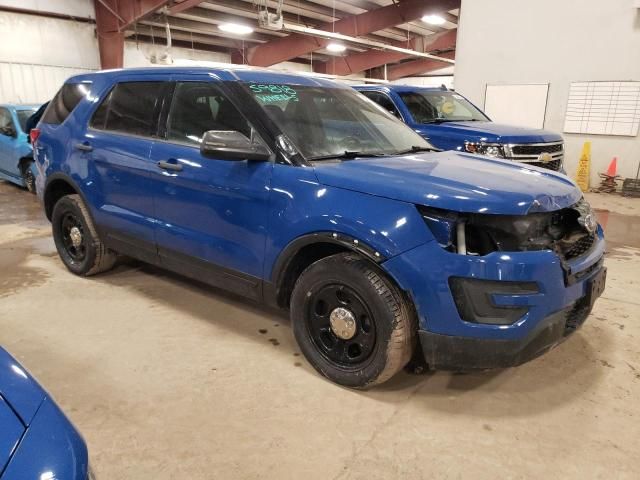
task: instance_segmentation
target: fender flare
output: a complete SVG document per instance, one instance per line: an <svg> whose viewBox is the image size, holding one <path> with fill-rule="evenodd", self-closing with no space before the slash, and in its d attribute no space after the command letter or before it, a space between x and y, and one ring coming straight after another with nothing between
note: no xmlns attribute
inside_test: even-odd
<svg viewBox="0 0 640 480"><path fill-rule="evenodd" d="M83 202L87 207L87 209L91 217L92 222L96 225L91 210L90 205L87 201L83 191L72 177L62 172L57 172L47 176L45 185L43 189L42 198L42 202L47 218L51 221L50 217L53 211L53 205L50 212L46 211L48 210L46 202L47 194L51 185L56 181L61 180L70 185L81 198Z"/></svg>
<svg viewBox="0 0 640 480"><path fill-rule="evenodd" d="M274 285L279 286L292 260L301 249L310 245L324 243L328 243L341 246L360 254L377 264L384 262L387 258L383 254L364 242L358 239L348 235L336 232L326 231L321 231L300 236L290 242L279 254L271 270L270 278Z"/></svg>

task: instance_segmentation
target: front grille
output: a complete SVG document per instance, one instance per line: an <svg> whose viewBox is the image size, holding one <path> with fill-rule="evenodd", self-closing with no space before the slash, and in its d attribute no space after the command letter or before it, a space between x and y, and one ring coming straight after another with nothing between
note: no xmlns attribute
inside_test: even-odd
<svg viewBox="0 0 640 480"><path fill-rule="evenodd" d="M565 326L565 335L569 335L579 328L584 323L590 312L590 306L588 303L586 298L582 298L575 303L565 314L566 319Z"/></svg>
<svg viewBox="0 0 640 480"><path fill-rule="evenodd" d="M513 155L538 155L545 152L550 153L563 152L563 143L552 143L550 144L519 144L511 146L511 150Z"/></svg>
<svg viewBox="0 0 640 480"><path fill-rule="evenodd" d="M590 250L594 243L595 235L591 234L583 236L578 240L565 252L564 256L567 260L578 257L584 254Z"/></svg>
<svg viewBox="0 0 640 480"><path fill-rule="evenodd" d="M522 144L511 144L505 145L505 151L507 158L530 165L557 171L561 169L564 156L564 146L563 142L554 142L550 143ZM542 162L539 157L545 153L549 154L552 157L546 162Z"/></svg>
<svg viewBox="0 0 640 480"><path fill-rule="evenodd" d="M559 159L557 160L553 160L547 163L537 162L527 162L527 165L530 165L542 168L546 168L551 170L558 171L562 165L562 161Z"/></svg>

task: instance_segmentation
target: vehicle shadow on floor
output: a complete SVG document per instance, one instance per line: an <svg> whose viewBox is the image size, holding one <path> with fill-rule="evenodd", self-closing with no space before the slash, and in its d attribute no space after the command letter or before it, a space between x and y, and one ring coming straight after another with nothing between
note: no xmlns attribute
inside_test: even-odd
<svg viewBox="0 0 640 480"><path fill-rule="evenodd" d="M459 413L489 416L525 416L537 411L547 411L587 394L606 372L606 368L598 357L601 352L609 352L611 340L606 331L590 323L591 317L583 328L553 350L533 361L516 368L468 373L428 372L419 375L403 372L384 384L365 391L353 392L384 402L396 403L407 396L417 397L430 410L436 409L453 414ZM113 271L93 278L93 281L103 282L122 288L132 289L148 298L155 304L171 308L259 342L272 342L279 354L300 355L291 330L287 312L275 309L156 267L132 260L125 260ZM527 408L523 411L517 401L502 402L499 410L495 410L494 401L506 398L527 398ZM307 362L301 359L302 372L320 377Z"/></svg>

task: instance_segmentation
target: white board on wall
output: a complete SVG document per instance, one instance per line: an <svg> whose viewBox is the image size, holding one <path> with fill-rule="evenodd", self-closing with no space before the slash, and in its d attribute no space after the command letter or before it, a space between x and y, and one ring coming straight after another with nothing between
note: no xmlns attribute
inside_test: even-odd
<svg viewBox="0 0 640 480"><path fill-rule="evenodd" d="M565 119L564 132L600 135L637 136L640 125L640 81L594 81L592 82L572 82L570 88Z"/></svg>
<svg viewBox="0 0 640 480"><path fill-rule="evenodd" d="M544 128L545 117L549 84L514 84L510 85L486 85L484 108L485 112L494 122L532 128Z"/></svg>

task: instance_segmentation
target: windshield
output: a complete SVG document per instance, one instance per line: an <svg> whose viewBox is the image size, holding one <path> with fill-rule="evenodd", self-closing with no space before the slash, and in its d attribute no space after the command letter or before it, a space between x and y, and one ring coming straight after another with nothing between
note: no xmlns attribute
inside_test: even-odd
<svg viewBox="0 0 640 480"><path fill-rule="evenodd" d="M26 126L27 120L36 112L36 108L32 110L17 110L17 115L21 130L26 133Z"/></svg>
<svg viewBox="0 0 640 480"><path fill-rule="evenodd" d="M350 88L335 88L311 86L247 83L247 90L266 113L295 145L300 153L308 160L318 160L328 158L399 154L418 149L429 149L430 145L421 137L401 122L375 104Z"/></svg>
<svg viewBox="0 0 640 480"><path fill-rule="evenodd" d="M456 93L448 91L417 91L415 92L401 92L399 94L407 107L416 123L434 123L456 121L489 121L489 119L478 109L462 96Z"/></svg>

